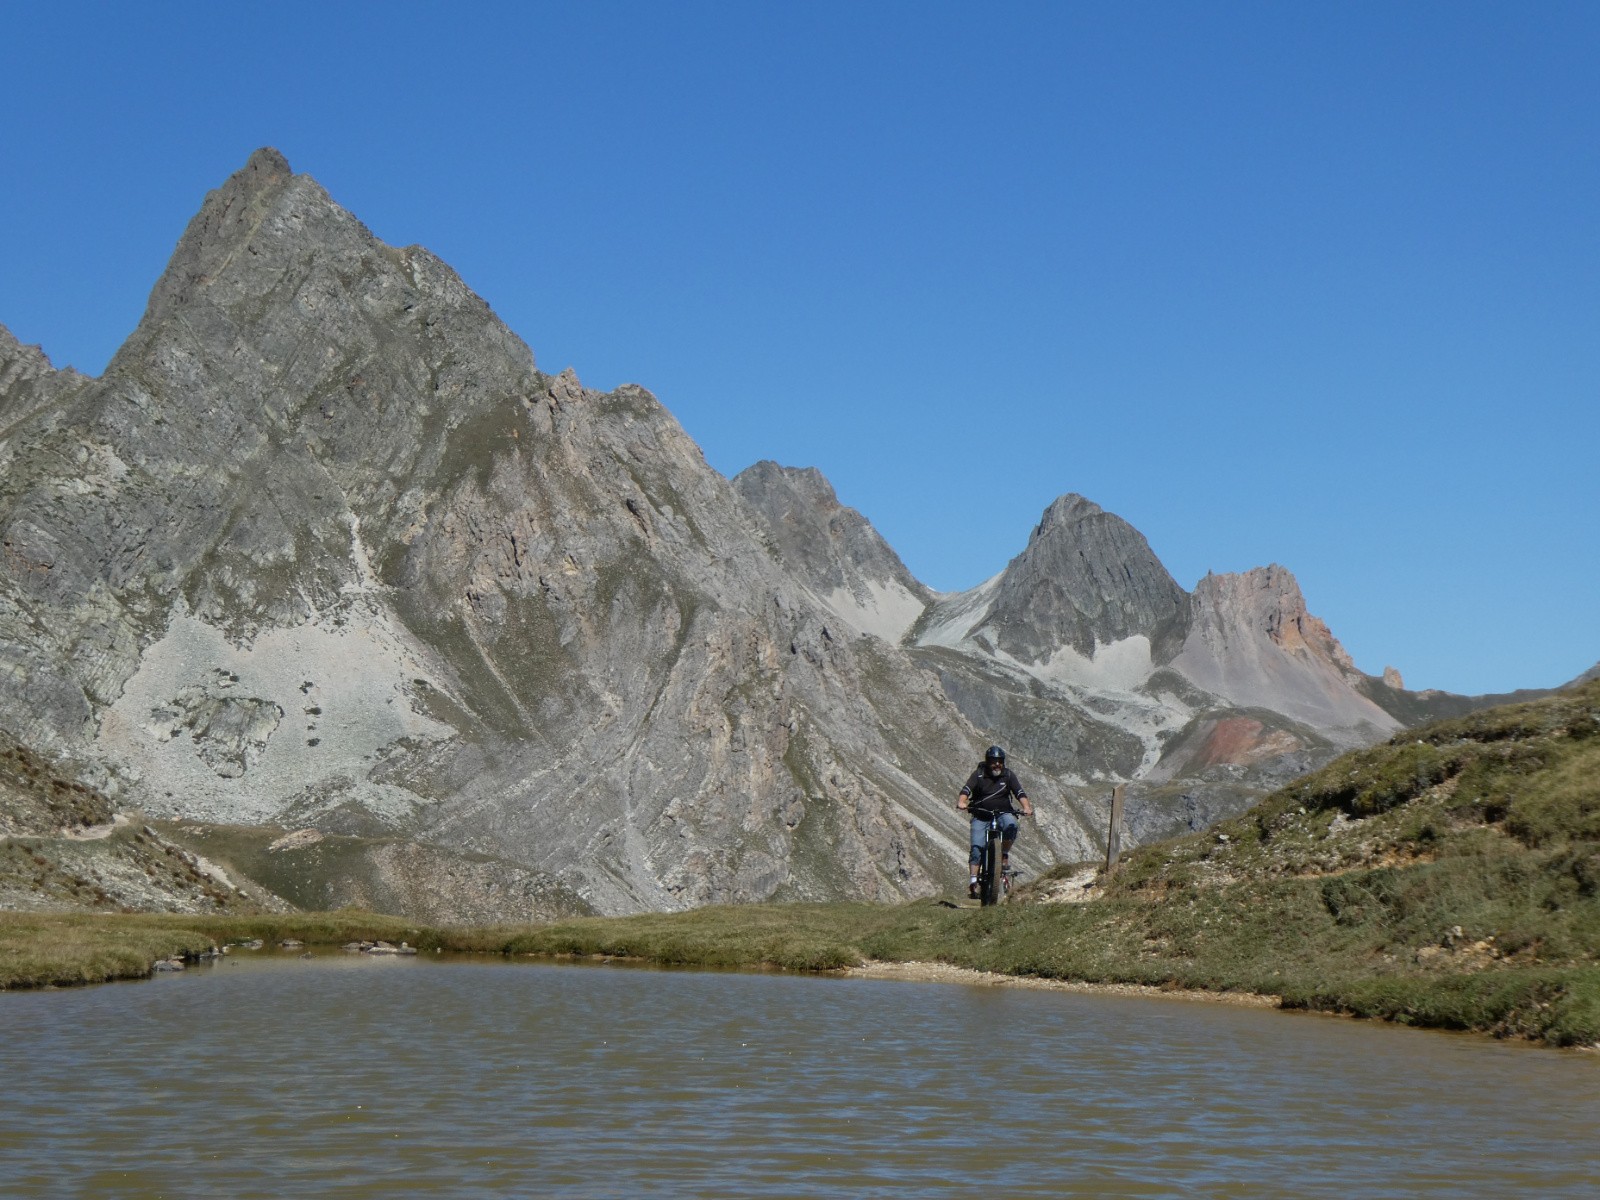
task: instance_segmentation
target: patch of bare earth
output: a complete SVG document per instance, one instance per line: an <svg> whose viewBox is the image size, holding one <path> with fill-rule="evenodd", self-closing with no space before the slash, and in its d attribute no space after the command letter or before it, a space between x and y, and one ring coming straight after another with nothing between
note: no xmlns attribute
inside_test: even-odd
<svg viewBox="0 0 1600 1200"><path fill-rule="evenodd" d="M1069 903L1085 903L1097 898L1098 893L1095 887L1098 871L1097 867L1089 865L1067 876L1038 883L1028 890L1027 896L1028 902L1044 904Z"/></svg>

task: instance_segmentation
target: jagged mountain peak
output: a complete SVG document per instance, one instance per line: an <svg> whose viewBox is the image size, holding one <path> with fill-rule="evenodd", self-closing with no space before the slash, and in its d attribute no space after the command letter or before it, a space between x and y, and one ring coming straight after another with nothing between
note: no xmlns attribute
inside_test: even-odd
<svg viewBox="0 0 1600 1200"><path fill-rule="evenodd" d="M778 561L827 607L860 631L897 643L932 601L932 592L914 578L898 556L861 513L840 503L831 482L816 467L792 468L764 459L735 476L733 485Z"/></svg>
<svg viewBox="0 0 1600 1200"><path fill-rule="evenodd" d="M92 378L69 366L57 369L40 346L24 344L5 325L0 325L0 472L11 468L12 452L4 437L15 426L42 410L54 408L92 382Z"/></svg>
<svg viewBox="0 0 1600 1200"><path fill-rule="evenodd" d="M821 470L815 466L797 467L785 466L771 459L758 460L734 478L760 481L766 485L781 484L797 491L807 490L817 498L831 504L837 504L836 491Z"/></svg>
<svg viewBox="0 0 1600 1200"><path fill-rule="evenodd" d="M264 145L251 153L244 164L225 181L222 186L209 195L201 211L205 211L206 204L217 203L225 209L235 208L241 204L248 206L255 198L268 196L291 182L296 176L287 159L278 149Z"/></svg>
<svg viewBox="0 0 1600 1200"><path fill-rule="evenodd" d="M321 340L333 347L365 332L390 331L394 339L428 342L429 354L458 360L473 352L515 358L522 370L534 369L532 351L495 318L487 303L467 286L452 268L420 246L394 248L380 241L311 176L292 172L286 159L275 149L260 149L220 187L211 192L188 225L152 295L138 330L117 355L148 354L150 336L174 337L169 317L181 311L192 342L207 345L228 337L248 336L262 326L262 313L290 311L310 329L331 321ZM251 351L270 359L277 347L235 347L234 358L247 360ZM464 336L494 345L468 348L454 344ZM363 322L369 330L357 330L351 322Z"/></svg>
<svg viewBox="0 0 1600 1200"><path fill-rule="evenodd" d="M1077 493L1066 493L1051 502L1044 511L1031 537L1036 539L1058 529L1069 528L1079 521L1106 513L1099 505Z"/></svg>
<svg viewBox="0 0 1600 1200"><path fill-rule="evenodd" d="M0 362L6 364L2 369L8 373L4 377L7 381L24 377L32 378L53 373L56 369L41 346L23 344L8 327L0 322Z"/></svg>
<svg viewBox="0 0 1600 1200"><path fill-rule="evenodd" d="M1078 494L1068 493L1049 504L1025 548L990 585L994 594L982 624L990 628L992 645L1023 663L1042 663L1064 648L1092 660L1101 648L1140 637L1146 640L1151 661L1164 662L1176 652L1186 634L1188 619L1188 596L1157 559L1143 535L1128 522Z"/></svg>
<svg viewBox="0 0 1600 1200"><path fill-rule="evenodd" d="M170 309L180 306L238 250L238 243L258 227L278 197L296 179L285 157L273 148L261 148L220 187L210 192L182 235L167 268L153 290L141 325L157 321ZM308 177L302 177L331 206L333 201Z"/></svg>
<svg viewBox="0 0 1600 1200"><path fill-rule="evenodd" d="M1320 730L1342 744L1360 744L1397 727L1398 722L1365 694L1364 678L1326 623L1310 613L1296 578L1284 567L1274 564L1239 573L1209 574L1197 584L1193 597L1193 625L1186 643L1171 665L1197 686L1240 707L1269 709Z"/></svg>
<svg viewBox="0 0 1600 1200"><path fill-rule="evenodd" d="M1359 675L1353 661L1326 623L1309 613L1304 595L1292 571L1276 563L1238 573L1219 574L1210 572L1197 584L1194 593L1197 609L1212 614L1228 608L1247 626L1258 630L1280 648L1289 653L1326 659L1342 672Z"/></svg>
<svg viewBox="0 0 1600 1200"><path fill-rule="evenodd" d="M235 177L252 175L256 177L280 176L285 177L294 174L286 158L276 147L264 146L256 149L248 158L244 167Z"/></svg>
<svg viewBox="0 0 1600 1200"><path fill-rule="evenodd" d="M0 420L5 420L8 407L21 401L22 390L27 387L30 391L47 384L56 375L56 370L40 346L23 344L6 326L0 323Z"/></svg>

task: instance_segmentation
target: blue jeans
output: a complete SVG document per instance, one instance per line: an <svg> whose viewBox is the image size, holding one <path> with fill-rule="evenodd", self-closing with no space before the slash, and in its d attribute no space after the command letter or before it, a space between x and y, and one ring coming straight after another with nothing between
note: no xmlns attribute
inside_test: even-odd
<svg viewBox="0 0 1600 1200"><path fill-rule="evenodd" d="M981 863L983 850L988 838L989 820L988 816L974 816L971 821L971 839L969 863L974 868ZM1017 836L1019 826L1017 818L1013 813L999 813L998 817L1002 843L1012 842Z"/></svg>

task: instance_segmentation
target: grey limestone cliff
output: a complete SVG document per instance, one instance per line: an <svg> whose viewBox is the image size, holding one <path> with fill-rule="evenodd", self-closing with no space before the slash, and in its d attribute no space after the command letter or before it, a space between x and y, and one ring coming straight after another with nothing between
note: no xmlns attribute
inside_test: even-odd
<svg viewBox="0 0 1600 1200"><path fill-rule="evenodd" d="M860 513L840 504L830 483L814 468L792 469L764 460L741 472L732 482L783 569L808 589L817 600L856 629L897 643L934 600L934 593L912 576L896 553Z"/></svg>
<svg viewBox="0 0 1600 1200"><path fill-rule="evenodd" d="M762 898L924 895L960 869L962 830L948 811L949 780L963 775L982 737L898 645L850 627L772 559L737 493L646 390L630 386L605 395L537 369L532 354L443 263L423 249L387 247L274 151L262 151L207 200L185 234L138 327L98 381L65 380L9 345L0 490L0 724L27 744L87 761L117 800L165 817L312 827L347 835L398 835L543 871L604 912ZM1044 837L1062 855L1087 846L1087 832L1064 815Z"/></svg>

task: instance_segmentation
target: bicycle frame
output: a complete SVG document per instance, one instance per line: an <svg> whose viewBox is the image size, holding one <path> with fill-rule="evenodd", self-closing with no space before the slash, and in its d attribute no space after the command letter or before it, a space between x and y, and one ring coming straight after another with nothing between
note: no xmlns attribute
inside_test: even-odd
<svg viewBox="0 0 1600 1200"><path fill-rule="evenodd" d="M1003 903L1006 895L1003 873L1001 828L997 813L989 815L987 835L979 865L979 891L980 905L985 907Z"/></svg>

